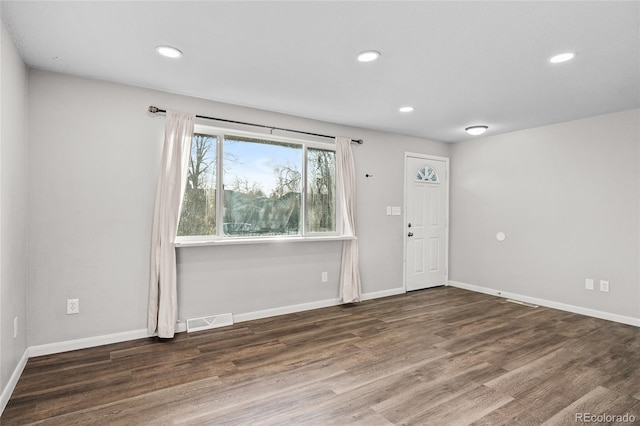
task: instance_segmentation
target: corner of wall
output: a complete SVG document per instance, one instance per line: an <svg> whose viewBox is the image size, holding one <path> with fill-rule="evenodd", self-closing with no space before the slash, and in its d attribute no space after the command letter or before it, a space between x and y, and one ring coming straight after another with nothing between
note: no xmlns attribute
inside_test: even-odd
<svg viewBox="0 0 640 426"><path fill-rule="evenodd" d="M11 396L26 365L29 358L29 349L27 348L23 353L23 354L5 386L4 385L2 389L0 395L0 415L1 415L9 401Z"/></svg>
<svg viewBox="0 0 640 426"><path fill-rule="evenodd" d="M12 40L5 23L0 16L0 210L0 408L4 409L28 358L26 329L27 243L27 192L24 185L27 177L26 163L27 159L27 103L27 67Z"/></svg>

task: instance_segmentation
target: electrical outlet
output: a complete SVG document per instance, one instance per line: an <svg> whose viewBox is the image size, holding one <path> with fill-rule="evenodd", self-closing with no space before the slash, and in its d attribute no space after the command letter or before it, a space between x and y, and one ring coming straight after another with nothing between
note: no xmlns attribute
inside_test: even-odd
<svg viewBox="0 0 640 426"><path fill-rule="evenodd" d="M328 273L326 272L322 272L321 277L321 281L324 282L328 282Z"/></svg>
<svg viewBox="0 0 640 426"><path fill-rule="evenodd" d="M609 281L604 280L600 280L600 291L603 292L609 292Z"/></svg>
<svg viewBox="0 0 640 426"><path fill-rule="evenodd" d="M74 314L79 314L79 299L68 299L67 302L67 315Z"/></svg>
<svg viewBox="0 0 640 426"><path fill-rule="evenodd" d="M594 280L589 278L588 278L586 279L585 280L585 289L590 290L594 290Z"/></svg>
<svg viewBox="0 0 640 426"><path fill-rule="evenodd" d="M17 315L14 319L14 324L13 337L16 338L18 334L18 318Z"/></svg>

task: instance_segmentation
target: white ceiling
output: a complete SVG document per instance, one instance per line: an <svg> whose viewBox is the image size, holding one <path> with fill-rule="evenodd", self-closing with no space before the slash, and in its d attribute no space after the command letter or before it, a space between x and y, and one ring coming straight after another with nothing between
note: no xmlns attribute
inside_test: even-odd
<svg viewBox="0 0 640 426"><path fill-rule="evenodd" d="M344 124L450 142L468 139L464 127L476 124L489 124L489 135L640 107L640 2L488 2L344 1L292 2L136 1L132 2L2 1L2 15L26 63L31 67L135 85ZM164 43L182 49L184 57L176 61L158 56L153 48ZM547 61L552 55L567 51L577 51L577 57L569 63L552 65ZM379 62L359 63L355 55L370 48L383 53ZM415 105L414 113L397 112L402 105Z"/></svg>

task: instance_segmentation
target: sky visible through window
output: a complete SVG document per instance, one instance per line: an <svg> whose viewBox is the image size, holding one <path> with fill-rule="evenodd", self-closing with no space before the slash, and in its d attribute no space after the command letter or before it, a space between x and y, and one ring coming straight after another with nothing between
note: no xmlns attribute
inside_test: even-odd
<svg viewBox="0 0 640 426"><path fill-rule="evenodd" d="M245 179L249 185L256 183L267 196L275 189L277 181L274 169L279 166L287 166L301 172L302 149L293 149L287 146L273 145L269 144L237 142L233 140L226 140L224 144L225 158L228 162L225 168L224 179L225 189L234 183L236 178Z"/></svg>

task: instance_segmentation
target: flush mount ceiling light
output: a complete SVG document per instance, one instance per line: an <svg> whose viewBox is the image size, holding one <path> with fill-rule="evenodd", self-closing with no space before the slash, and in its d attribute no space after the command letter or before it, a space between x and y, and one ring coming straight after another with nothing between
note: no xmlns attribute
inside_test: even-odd
<svg viewBox="0 0 640 426"><path fill-rule="evenodd" d="M404 106L400 108L399 107L399 111L405 113L411 112L414 111L414 107L412 106Z"/></svg>
<svg viewBox="0 0 640 426"><path fill-rule="evenodd" d="M176 48L169 46L158 46L157 45L156 50L160 55L170 58L178 58L182 56L183 55L181 51Z"/></svg>
<svg viewBox="0 0 640 426"><path fill-rule="evenodd" d="M575 57L575 53L571 52L567 52L565 53L559 54L552 57L548 60L552 63L560 63L568 61L574 58Z"/></svg>
<svg viewBox="0 0 640 426"><path fill-rule="evenodd" d="M381 55L380 52L375 51L371 50L372 51L365 51L360 53L357 57L358 61L363 62L369 62L377 60Z"/></svg>
<svg viewBox="0 0 640 426"><path fill-rule="evenodd" d="M476 126L472 126L465 128L466 132L471 135L476 136L480 135L486 132L488 128L488 126L484 125L478 125Z"/></svg>

